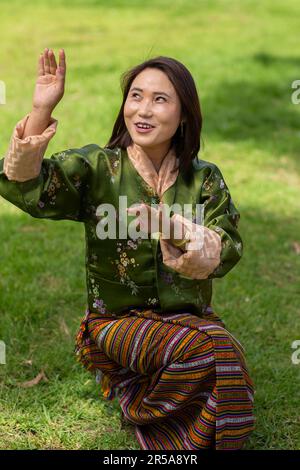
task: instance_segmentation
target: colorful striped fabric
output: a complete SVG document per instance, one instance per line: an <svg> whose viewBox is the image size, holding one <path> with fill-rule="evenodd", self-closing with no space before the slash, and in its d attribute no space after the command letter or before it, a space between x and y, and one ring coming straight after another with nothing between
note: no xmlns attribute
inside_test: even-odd
<svg viewBox="0 0 300 470"><path fill-rule="evenodd" d="M254 427L253 404L254 386L248 373L243 349L240 343L225 329L225 325L210 308L205 319L188 313L160 314L148 309L130 309L123 316L101 315L87 310L76 338L76 352L78 361L94 374L104 397L109 400L117 397L124 416L135 428L135 435L142 450L160 450L241 449Z"/></svg>

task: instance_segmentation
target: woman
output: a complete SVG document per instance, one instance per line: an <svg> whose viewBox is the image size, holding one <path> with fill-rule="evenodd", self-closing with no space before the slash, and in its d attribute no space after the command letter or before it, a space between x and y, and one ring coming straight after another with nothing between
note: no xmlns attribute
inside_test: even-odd
<svg viewBox="0 0 300 470"><path fill-rule="evenodd" d="M135 426L135 433L141 449L241 449L254 426L253 407L253 384L248 374L243 347L225 328L224 324L211 307L212 279L223 277L242 257L242 241L237 230L239 216L221 172L215 164L197 158L202 122L199 100L193 78L184 65L171 58L157 57L136 66L123 76L123 102L108 143L103 149L94 144L57 153L48 158L43 158L48 142L56 132L57 122L51 114L63 95L66 70L64 50L60 50L58 67L53 51L46 49L40 58L32 111L16 125L7 154L0 162L0 195L34 217L55 219L69 219L85 223L86 234L87 309L76 338L77 359L95 375L104 397L109 400L118 397L125 420ZM127 214L125 218L120 196L125 198ZM202 225L196 215L199 205L202 209ZM180 211L185 203L189 205L189 215ZM124 225L135 213L134 226Z"/></svg>

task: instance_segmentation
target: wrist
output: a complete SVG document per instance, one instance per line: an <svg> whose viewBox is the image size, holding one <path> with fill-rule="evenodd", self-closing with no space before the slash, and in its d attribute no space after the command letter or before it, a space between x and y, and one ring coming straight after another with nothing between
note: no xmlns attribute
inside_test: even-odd
<svg viewBox="0 0 300 470"><path fill-rule="evenodd" d="M51 116L54 108L46 107L41 107L33 106L32 109L31 114L35 115L33 116L37 116L40 118L49 118L49 120Z"/></svg>
<svg viewBox="0 0 300 470"><path fill-rule="evenodd" d="M33 107L26 122L22 135L19 136L20 139L24 139L29 136L40 135L50 126L52 110L49 107L48 109L44 108L42 109Z"/></svg>

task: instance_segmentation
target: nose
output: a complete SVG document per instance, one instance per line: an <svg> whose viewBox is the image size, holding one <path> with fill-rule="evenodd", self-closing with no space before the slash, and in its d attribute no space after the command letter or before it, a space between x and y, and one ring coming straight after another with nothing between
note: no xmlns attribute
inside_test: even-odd
<svg viewBox="0 0 300 470"><path fill-rule="evenodd" d="M140 103L138 111L139 116L148 116L148 117L152 115L152 104L151 100L146 100L144 99L142 103Z"/></svg>

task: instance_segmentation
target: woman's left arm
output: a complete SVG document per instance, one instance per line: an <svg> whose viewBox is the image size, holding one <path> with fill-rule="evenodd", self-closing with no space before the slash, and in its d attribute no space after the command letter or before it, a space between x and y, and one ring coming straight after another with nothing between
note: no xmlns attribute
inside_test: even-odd
<svg viewBox="0 0 300 470"><path fill-rule="evenodd" d="M243 244L237 228L240 215L233 202L228 188L221 172L216 165L210 164L205 171L206 173L201 191L200 203L204 205L204 225L199 225L191 222L178 214L173 214L174 223L182 224L186 239L192 240L184 245L182 249L173 245L170 240L164 240L161 236L160 241L164 264L186 277L194 279L208 279L222 277L233 268L241 258L243 250Z"/></svg>

